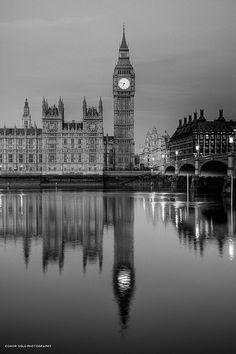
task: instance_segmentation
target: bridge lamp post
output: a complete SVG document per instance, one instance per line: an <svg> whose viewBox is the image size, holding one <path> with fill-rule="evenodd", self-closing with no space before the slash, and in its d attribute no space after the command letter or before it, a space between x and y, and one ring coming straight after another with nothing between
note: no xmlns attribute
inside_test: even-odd
<svg viewBox="0 0 236 354"><path fill-rule="evenodd" d="M175 174L178 175L178 156L179 152L177 149L175 152L176 157L175 162Z"/></svg>
<svg viewBox="0 0 236 354"><path fill-rule="evenodd" d="M176 161L177 161L179 152L177 149L175 152L176 157Z"/></svg>
<svg viewBox="0 0 236 354"><path fill-rule="evenodd" d="M165 171L165 154L163 154L161 155L162 159L162 163L163 161L162 166L162 170L163 168L162 172L164 175Z"/></svg>
<svg viewBox="0 0 236 354"><path fill-rule="evenodd" d="M198 145L197 144L195 148L196 150L196 154L194 154L195 156L195 175L198 176L199 174L199 154L200 146Z"/></svg>
<svg viewBox="0 0 236 354"><path fill-rule="evenodd" d="M232 136L229 137L229 142L231 149L229 150L233 151L234 146L233 145L234 141L234 137Z"/></svg>
<svg viewBox="0 0 236 354"><path fill-rule="evenodd" d="M233 202L234 190L233 192L234 186L234 137L232 136L229 137L230 150L228 156L228 176L230 176L230 188L231 210L232 212L233 206Z"/></svg>
<svg viewBox="0 0 236 354"><path fill-rule="evenodd" d="M199 153L200 147L201 146L197 145L196 146L197 158L199 155Z"/></svg>

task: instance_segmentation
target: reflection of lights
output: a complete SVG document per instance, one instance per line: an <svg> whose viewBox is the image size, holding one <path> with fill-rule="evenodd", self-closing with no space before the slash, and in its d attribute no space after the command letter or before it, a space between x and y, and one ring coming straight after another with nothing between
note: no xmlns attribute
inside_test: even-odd
<svg viewBox="0 0 236 354"><path fill-rule="evenodd" d="M143 209L145 210L146 205L145 200L145 198L143 198Z"/></svg>
<svg viewBox="0 0 236 354"><path fill-rule="evenodd" d="M179 222L178 216L178 212L176 209L175 214L175 223L177 228L178 228Z"/></svg>
<svg viewBox="0 0 236 354"><path fill-rule="evenodd" d="M154 203L155 202L154 197L155 199L155 193L151 193L151 203Z"/></svg>
<svg viewBox="0 0 236 354"><path fill-rule="evenodd" d="M25 194L21 193L20 192L19 198L20 196L20 212L22 216L23 214L23 195Z"/></svg>
<svg viewBox="0 0 236 354"><path fill-rule="evenodd" d="M229 257L231 261L234 259L234 244L232 239L229 239Z"/></svg>
<svg viewBox="0 0 236 354"><path fill-rule="evenodd" d="M200 233L199 224L197 223L195 227L195 236L198 240L200 236Z"/></svg>
<svg viewBox="0 0 236 354"><path fill-rule="evenodd" d="M209 233L209 225L207 221L205 221L205 234L208 235Z"/></svg>
<svg viewBox="0 0 236 354"><path fill-rule="evenodd" d="M119 271L118 277L118 281L119 289L122 291L124 291L130 288L131 279L130 272L128 269L123 269Z"/></svg>
<svg viewBox="0 0 236 354"><path fill-rule="evenodd" d="M183 220L183 213L181 208L179 211L180 216L179 214L179 218L181 224Z"/></svg>
<svg viewBox="0 0 236 354"><path fill-rule="evenodd" d="M165 219L165 202L161 202L161 208L162 220L164 223Z"/></svg>

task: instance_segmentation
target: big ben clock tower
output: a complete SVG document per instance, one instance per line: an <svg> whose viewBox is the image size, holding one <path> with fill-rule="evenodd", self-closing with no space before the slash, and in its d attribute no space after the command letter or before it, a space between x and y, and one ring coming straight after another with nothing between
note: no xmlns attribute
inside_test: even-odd
<svg viewBox="0 0 236 354"><path fill-rule="evenodd" d="M115 169L117 170L132 169L134 165L134 105L135 83L135 73L129 57L129 50L125 36L125 29L123 26L123 36L119 51L119 57L113 73L113 86L114 108L114 132L115 164Z"/></svg>

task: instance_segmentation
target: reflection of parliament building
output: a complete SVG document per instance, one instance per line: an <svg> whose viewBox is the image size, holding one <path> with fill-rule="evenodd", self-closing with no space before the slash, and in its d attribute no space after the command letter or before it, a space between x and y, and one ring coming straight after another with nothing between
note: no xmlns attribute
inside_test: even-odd
<svg viewBox="0 0 236 354"><path fill-rule="evenodd" d="M103 257L103 239L104 227L112 227L114 231L114 254L113 277L112 281L115 298L119 308L121 328L126 329L129 317L130 303L134 293L135 287L134 253L133 244L134 204L133 197L108 196L84 192L80 193L72 192L47 192L35 193L12 193L0 194L0 242L9 242L10 239L23 241L23 248L25 264L29 265L30 259L31 243L36 239L42 242L42 267L45 272L50 264L57 263L61 271L63 267L65 251L69 248L81 248L83 253L81 265L85 271L88 264L95 265L102 271Z"/></svg>
<svg viewBox="0 0 236 354"><path fill-rule="evenodd" d="M0 128L0 173L41 174L102 174L104 170L113 170L132 169L134 162L134 110L135 74L129 56L129 49L126 42L125 33L123 28L123 36L119 51L119 57L113 73L114 126L114 136L104 136L103 127L103 104L100 97L98 108L88 106L84 97L83 106L82 121L66 121L63 100L59 99L58 105L50 106L44 97L42 104L42 129L32 125L29 104L26 98L22 120L22 128Z"/></svg>

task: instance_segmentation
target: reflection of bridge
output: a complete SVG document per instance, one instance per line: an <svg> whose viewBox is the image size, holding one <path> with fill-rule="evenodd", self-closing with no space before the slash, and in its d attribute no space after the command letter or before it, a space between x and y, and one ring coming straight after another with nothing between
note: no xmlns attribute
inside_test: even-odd
<svg viewBox="0 0 236 354"><path fill-rule="evenodd" d="M234 175L234 168L235 158L233 152L225 154L217 154L204 156L200 155L191 157L192 158L180 159L177 155L176 159L165 163L163 170L164 174L169 175L187 175L185 174L200 176L219 176Z"/></svg>
<svg viewBox="0 0 236 354"><path fill-rule="evenodd" d="M203 255L205 250L210 243L213 247L218 246L219 255L223 255L224 251L228 252L229 259L233 260L235 256L236 236L236 215L235 210L229 208L225 205L220 203L209 203L209 199L203 199L199 200L193 199L190 203L186 203L185 196L181 194L163 193L151 193L147 196L143 197L142 204L144 210L147 218L157 228L160 220L167 226L171 224L175 226L178 233L180 242L184 245L188 244L188 246Z"/></svg>

